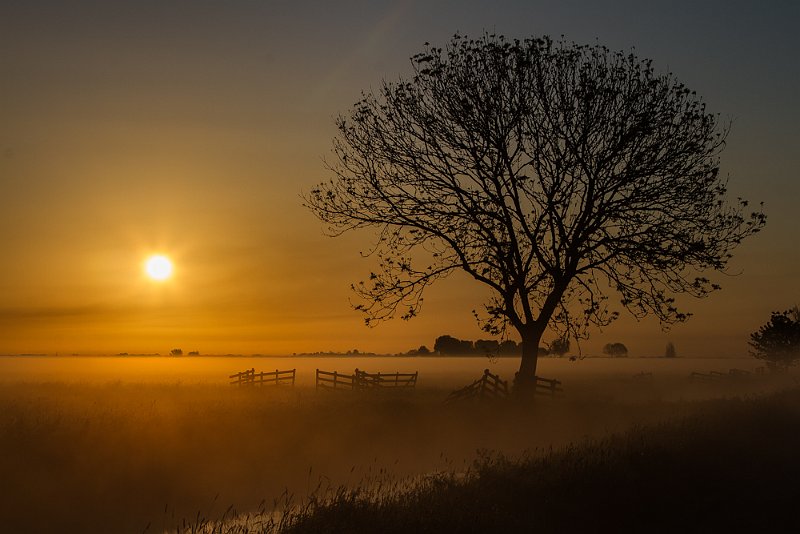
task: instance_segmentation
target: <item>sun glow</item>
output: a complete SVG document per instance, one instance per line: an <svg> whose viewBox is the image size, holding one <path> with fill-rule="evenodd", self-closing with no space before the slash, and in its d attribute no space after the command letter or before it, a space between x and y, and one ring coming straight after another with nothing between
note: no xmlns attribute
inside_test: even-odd
<svg viewBox="0 0 800 534"><path fill-rule="evenodd" d="M145 263L145 271L148 277L157 281L162 281L167 279L172 275L173 267L172 262L166 256L160 255L155 255L148 258Z"/></svg>

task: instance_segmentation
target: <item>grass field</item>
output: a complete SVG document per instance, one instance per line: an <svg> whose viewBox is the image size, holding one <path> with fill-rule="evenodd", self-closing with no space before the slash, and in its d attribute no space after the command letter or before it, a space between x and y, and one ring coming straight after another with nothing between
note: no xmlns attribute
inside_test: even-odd
<svg viewBox="0 0 800 534"><path fill-rule="evenodd" d="M484 454L464 477L446 476L424 480L409 488L387 486L384 492L340 489L284 518L279 532L299 534L318 532L345 533L535 532L552 533L574 532L659 533L690 532L799 532L800 518L796 504L796 487L800 472L797 452L800 447L800 390L794 389L759 398L704 401L697 412L678 419L642 427L599 439L587 439L556 450L538 451L512 460L500 454ZM224 522L216 525L216 532L233 534L245 530Z"/></svg>
<svg viewBox="0 0 800 534"><path fill-rule="evenodd" d="M649 362L617 364L607 359L606 373L561 362L562 373L553 365L551 376L564 379L567 391L562 399L544 399L533 406L479 405L444 406L441 402L455 379L433 380L432 363L419 360L421 388L407 395L349 395L319 394L302 384L295 388L253 390L224 385L224 373L240 370L241 362L207 360L215 366L216 381L196 379L169 383L173 376L145 379L129 371L128 381L89 368L117 361L66 359L79 369L61 368L61 381L42 380L41 375L16 368L13 380L9 362L1 363L0 391L0 530L11 532L173 532L185 520L196 526L200 517L220 517L231 504L239 511L252 511L284 494L297 503L327 487L368 488L376 481L397 480L438 472L465 473L472 467L478 450L499 451L514 459L528 451L556 447L591 437L598 439L640 425L689 416L707 408L699 399L741 396L782 389L795 382L793 377L756 377L714 384L689 382L685 369L709 366L724 370L720 362L681 363L680 372L655 371L653 381L637 382L630 377ZM487 364L480 358L465 362L438 362L440 373L454 363L456 379L462 381ZM356 362L314 360L314 366L345 369ZM414 362L409 358L383 370L404 370ZM135 363L147 370L144 359ZM87 370L95 374L87 381Z"/></svg>

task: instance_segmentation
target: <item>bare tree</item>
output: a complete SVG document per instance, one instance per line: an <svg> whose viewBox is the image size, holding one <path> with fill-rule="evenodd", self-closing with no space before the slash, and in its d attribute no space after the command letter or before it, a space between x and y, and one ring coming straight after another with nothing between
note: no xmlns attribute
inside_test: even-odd
<svg viewBox="0 0 800 534"><path fill-rule="evenodd" d="M383 83L337 120L339 133L333 142L335 160L327 164L334 177L304 196L305 204L336 234L368 227L378 232L374 249L379 269L354 287L368 324L400 314L405 320L419 314L424 288L459 269L494 291L480 318L483 330L496 335L511 327L521 335L523 352L516 384L522 391L535 377L539 342L545 329L579 339L587 336L589 325L608 325L619 313L607 307L607 293L618 293L622 305L638 317L653 314L666 326L689 317L675 307L674 294L702 297L719 288L703 274L724 268L736 244L765 225L764 212L745 213L746 201L726 203L726 180L719 176L719 156L727 132L696 95L669 74L657 74L649 61L599 46L585 46L543 38L510 41L492 34L474 41L457 35L442 49L429 46L412 58L414 73L410 79Z"/></svg>

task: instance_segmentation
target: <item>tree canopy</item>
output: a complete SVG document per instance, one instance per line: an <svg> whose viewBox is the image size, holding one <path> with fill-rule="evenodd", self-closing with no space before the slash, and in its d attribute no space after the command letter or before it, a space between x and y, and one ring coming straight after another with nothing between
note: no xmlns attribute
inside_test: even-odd
<svg viewBox="0 0 800 534"><path fill-rule="evenodd" d="M443 335L436 338L434 345L434 351L442 355L463 354L471 354L474 350L474 343L468 340L461 340L448 335Z"/></svg>
<svg viewBox="0 0 800 534"><path fill-rule="evenodd" d="M617 342L614 343L609 343L605 345L602 350L603 354L613 357L628 357L628 349L624 344Z"/></svg>
<svg viewBox="0 0 800 534"><path fill-rule="evenodd" d="M560 357L570 351L570 342L569 338L565 337L560 337L562 338L557 338L550 343L549 348L549 352L556 355Z"/></svg>
<svg viewBox="0 0 800 534"><path fill-rule="evenodd" d="M796 363L800 360L800 309L796 308L782 312L773 312L769 321L750 336L751 353L754 357L767 361L772 367L785 368Z"/></svg>
<svg viewBox="0 0 800 534"><path fill-rule="evenodd" d="M559 337L586 338L591 325L608 325L619 313L607 303L609 294L619 295L619 305L639 317L653 315L666 325L685 320L689 315L674 304L677 293L701 298L719 288L705 273L724 269L736 245L765 225L763 211L746 212L747 201L727 202L726 179L719 175L719 157L728 130L694 93L668 73L657 73L650 61L598 45L587 46L546 38L511 40L490 34L476 40L456 35L443 49L428 45L412 58L413 76L384 82L337 119L338 133L333 142L334 159L327 164L334 177L304 195L306 205L327 225L331 235L366 228L376 231L377 270L353 286L368 325L397 315L409 320L420 312L424 288L455 271L463 271L493 291L479 318L485 331L497 335L511 327L521 335L523 350L518 382L534 378L539 342L547 327Z"/></svg>

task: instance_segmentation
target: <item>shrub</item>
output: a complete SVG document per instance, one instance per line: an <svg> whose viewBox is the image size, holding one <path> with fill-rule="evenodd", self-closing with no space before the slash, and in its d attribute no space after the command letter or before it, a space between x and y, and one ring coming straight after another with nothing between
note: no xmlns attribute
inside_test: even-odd
<svg viewBox="0 0 800 534"><path fill-rule="evenodd" d="M613 357L628 357L628 349L624 344L620 343L609 343L604 346L602 350L603 354Z"/></svg>
<svg viewBox="0 0 800 534"><path fill-rule="evenodd" d="M751 354L758 359L765 360L770 368L786 368L797 363L800 358L800 310L796 307L783 312L773 312L769 321L750 336Z"/></svg>

